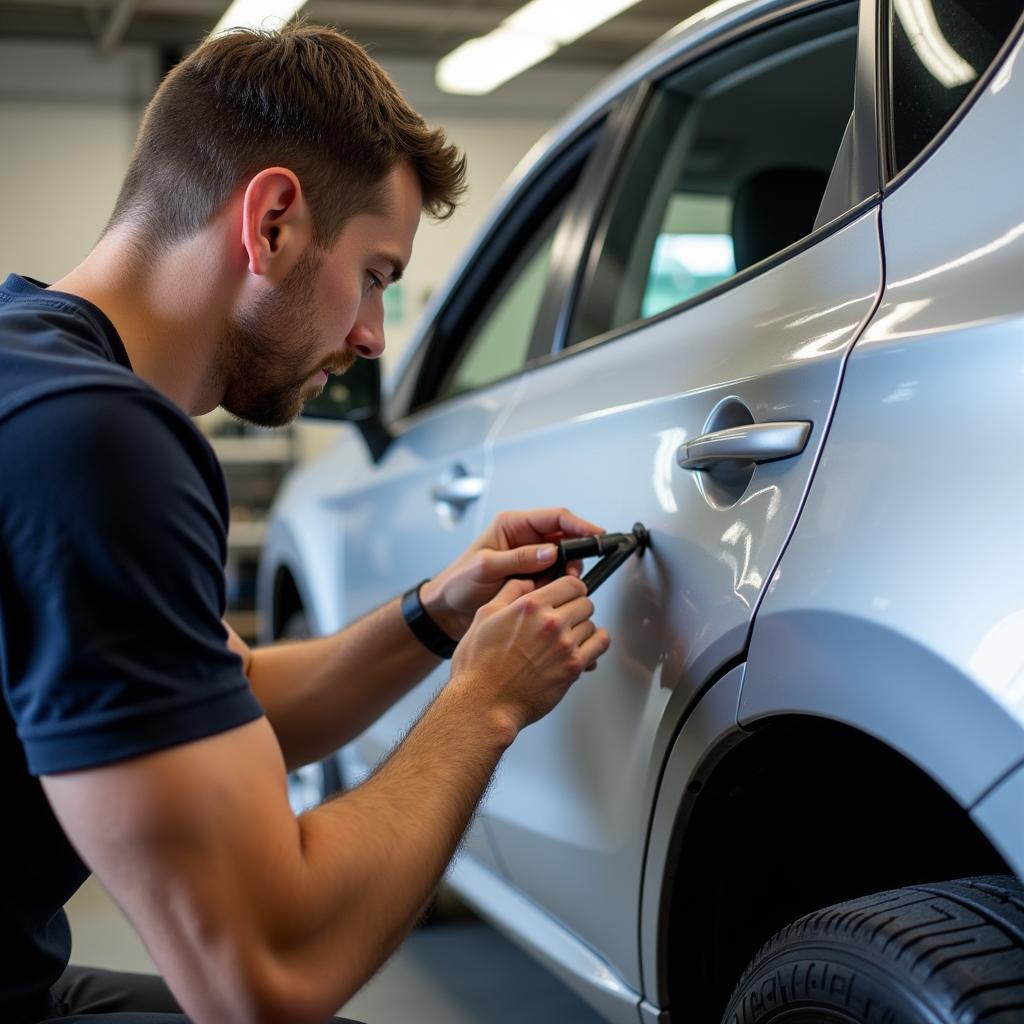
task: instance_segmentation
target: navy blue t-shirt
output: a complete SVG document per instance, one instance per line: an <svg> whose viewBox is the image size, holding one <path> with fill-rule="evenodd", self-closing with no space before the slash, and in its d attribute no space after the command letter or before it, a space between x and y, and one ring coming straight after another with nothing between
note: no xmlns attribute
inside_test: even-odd
<svg viewBox="0 0 1024 1024"><path fill-rule="evenodd" d="M0 288L0 671L4 700L0 708L0 771L7 828L0 846L0 902L3 908L0 965L0 1021L39 1020L50 1008L49 990L68 962L71 937L62 907L89 874L55 820L36 776L94 767L200 738L252 721L262 715L244 674L241 659L227 648L223 624L228 504L223 474L208 442L179 408L133 373L123 345L108 317L90 303L12 274Z"/></svg>

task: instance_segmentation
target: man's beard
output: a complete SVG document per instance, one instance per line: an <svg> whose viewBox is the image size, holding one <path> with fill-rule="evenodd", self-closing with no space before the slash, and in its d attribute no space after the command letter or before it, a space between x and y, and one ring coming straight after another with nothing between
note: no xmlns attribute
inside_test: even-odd
<svg viewBox="0 0 1024 1024"><path fill-rule="evenodd" d="M219 379L224 381L223 408L240 419L262 427L279 427L291 422L299 415L305 402L323 390L305 382L317 370L316 355L322 344L309 326L315 322L315 290L320 258L307 250L281 283L279 295L265 297L252 310L226 322L218 367ZM352 364L350 359L345 366L332 365L332 371L342 372Z"/></svg>

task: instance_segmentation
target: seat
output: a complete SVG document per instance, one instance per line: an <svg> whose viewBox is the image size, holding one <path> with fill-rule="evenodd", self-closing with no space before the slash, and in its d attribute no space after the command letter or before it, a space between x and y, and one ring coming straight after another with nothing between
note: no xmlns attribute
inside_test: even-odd
<svg viewBox="0 0 1024 1024"><path fill-rule="evenodd" d="M804 167L779 167L759 171L745 180L736 191L733 198L732 229L735 263L738 272L772 255L811 232L828 179L826 172Z"/></svg>

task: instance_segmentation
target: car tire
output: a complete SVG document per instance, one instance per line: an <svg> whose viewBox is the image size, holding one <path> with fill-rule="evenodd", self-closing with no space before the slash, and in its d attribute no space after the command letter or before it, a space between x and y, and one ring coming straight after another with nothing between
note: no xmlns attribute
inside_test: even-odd
<svg viewBox="0 0 1024 1024"><path fill-rule="evenodd" d="M807 915L777 933L753 959L733 993L722 1024L981 1024L1019 1024L1024 1018L1024 886L1011 876L990 876L906 887L844 902Z"/></svg>
<svg viewBox="0 0 1024 1024"><path fill-rule="evenodd" d="M333 755L318 763L307 765L288 774L289 801L294 811L298 813L322 802L345 788L344 781L337 758ZM279 633L278 640L295 640L311 638L313 634L306 613L301 608L291 614L285 621Z"/></svg>

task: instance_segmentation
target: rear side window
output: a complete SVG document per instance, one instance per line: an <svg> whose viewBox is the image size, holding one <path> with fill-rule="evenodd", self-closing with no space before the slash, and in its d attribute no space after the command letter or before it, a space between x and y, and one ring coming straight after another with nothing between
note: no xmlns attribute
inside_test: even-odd
<svg viewBox="0 0 1024 1024"><path fill-rule="evenodd" d="M1020 18L1024 7L1022 0L891 0L890 22L891 40L891 100L892 148L897 172L913 160L942 128L967 96L978 77L985 72Z"/></svg>
<svg viewBox="0 0 1024 1024"><path fill-rule="evenodd" d="M825 188L853 107L857 6L845 5L788 22L743 39L665 79L653 95L623 165L589 259L568 344L572 345L687 302L812 232Z"/></svg>

